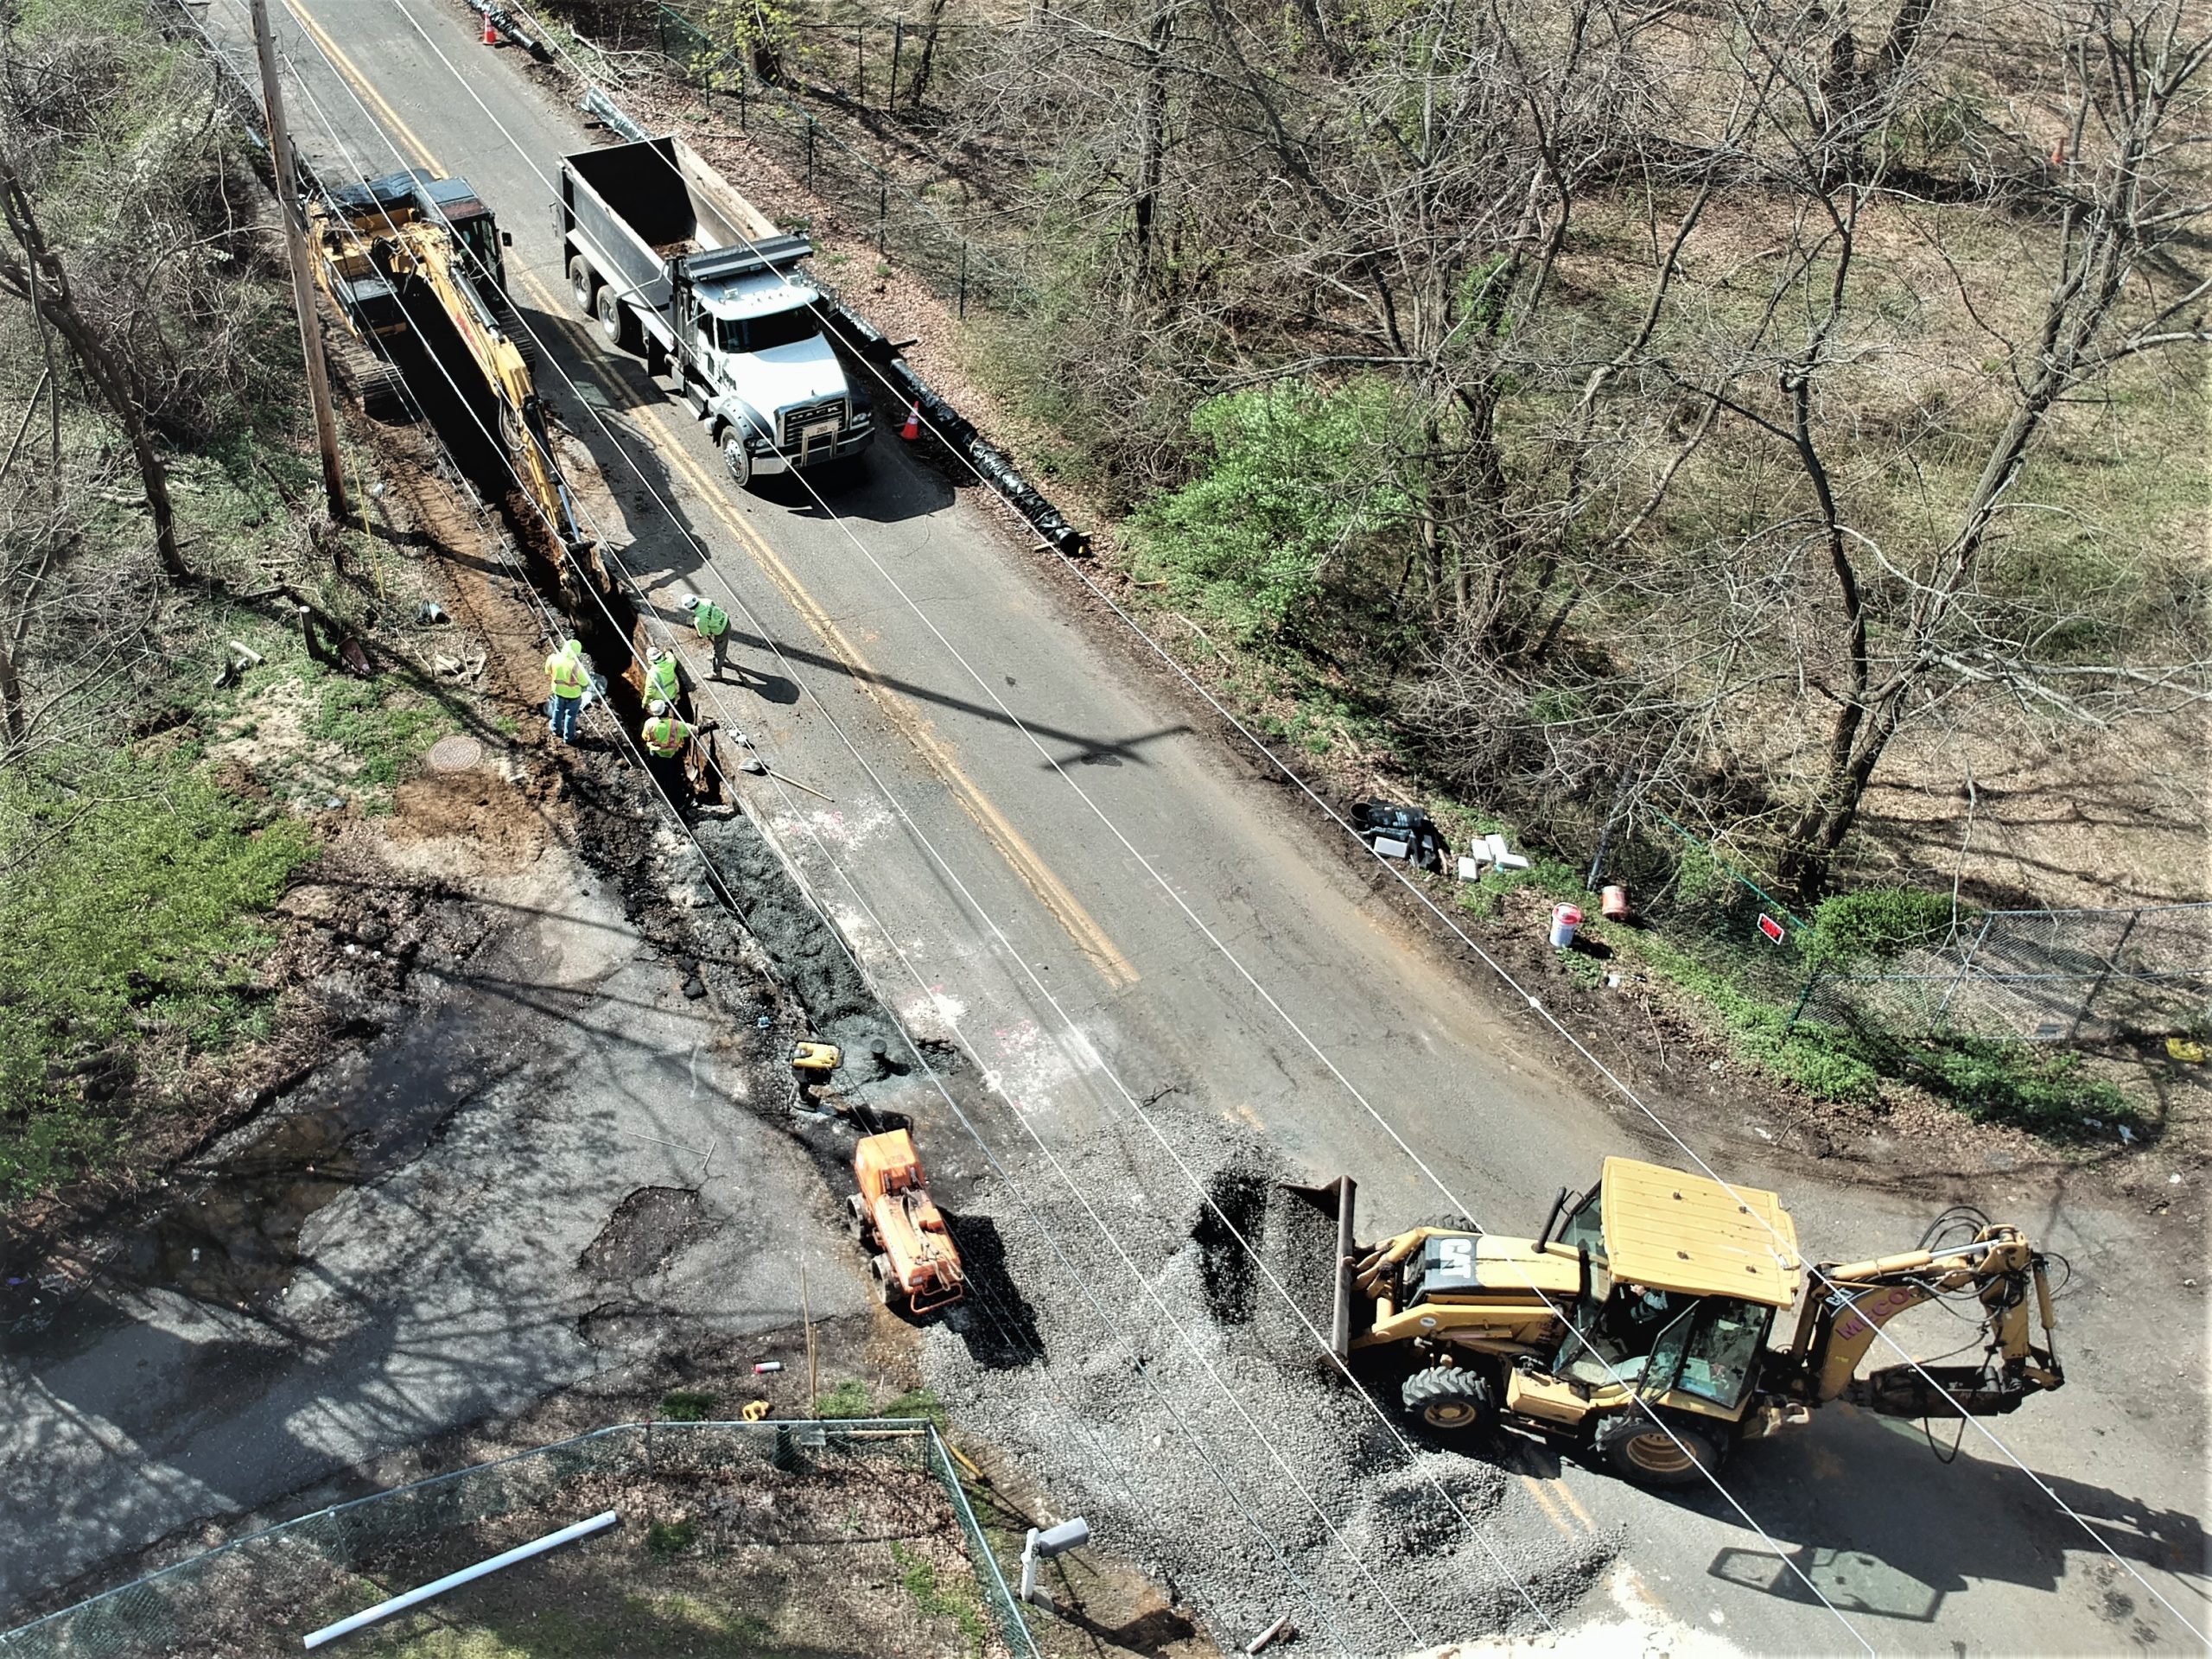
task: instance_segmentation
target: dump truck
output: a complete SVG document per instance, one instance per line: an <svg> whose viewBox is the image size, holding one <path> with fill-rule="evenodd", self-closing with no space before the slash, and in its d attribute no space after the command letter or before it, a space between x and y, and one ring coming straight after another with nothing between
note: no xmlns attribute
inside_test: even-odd
<svg viewBox="0 0 2212 1659"><path fill-rule="evenodd" d="M850 1227L855 1239L871 1251L870 1273L878 1300L894 1310L918 1315L961 1301L965 1293L962 1262L943 1216L927 1192L918 1154L910 1131L903 1128L866 1136L855 1146L854 1171L858 1189L848 1200Z"/></svg>
<svg viewBox="0 0 2212 1659"><path fill-rule="evenodd" d="M824 329L820 307L828 296L802 268L812 251L806 238L781 232L681 139L661 136L563 156L556 219L573 301L617 350L644 354L650 372L672 377L675 391L708 427L728 473L741 489L760 475L821 466L858 454L873 437L873 411L860 383L849 378Z"/></svg>
<svg viewBox="0 0 2212 1659"><path fill-rule="evenodd" d="M1649 1485L1689 1484L1717 1471L1736 1444L1806 1422L1814 1408L1840 1398L1876 1413L1908 1417L2009 1414L2031 1395L2063 1386L2044 1257L2021 1231L1963 1206L1945 1213L1913 1250L1859 1262L1818 1263L1808 1290L1793 1221L1775 1193L1615 1156L1586 1193L1562 1190L1538 1239L1504 1238L1462 1226L1421 1226L1373 1244L1355 1242L1356 1184L1348 1177L1287 1190L1336 1224L1328 1346L1344 1371L1395 1395L1408 1412L1432 1428L1457 1432L1501 1423L1582 1444L1618 1474ZM1857 1375L1884 1326L1906 1310L1938 1299L1966 1304L1982 1327L1983 1357L1975 1364L1897 1364ZM1769 1345L1777 1318L1800 1306L1788 1344Z"/></svg>

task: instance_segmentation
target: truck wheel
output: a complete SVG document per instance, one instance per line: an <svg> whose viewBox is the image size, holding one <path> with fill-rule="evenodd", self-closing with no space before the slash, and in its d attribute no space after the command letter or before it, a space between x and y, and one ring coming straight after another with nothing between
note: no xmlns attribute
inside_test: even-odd
<svg viewBox="0 0 2212 1659"><path fill-rule="evenodd" d="M739 487L744 489L749 487L752 474L752 465L749 453L746 448L743 429L736 426L724 427L721 437L721 448L726 468Z"/></svg>
<svg viewBox="0 0 2212 1659"><path fill-rule="evenodd" d="M1458 1432L1475 1427L1488 1421L1494 1413L1494 1395L1488 1380L1465 1368L1439 1365L1414 1374L1402 1384L1401 1395L1402 1405L1432 1428Z"/></svg>
<svg viewBox="0 0 2212 1659"><path fill-rule="evenodd" d="M1672 1416L1665 1424L1641 1411L1631 1411L1600 1427L1594 1440L1597 1451L1613 1472L1638 1484L1662 1488L1693 1485L1719 1469L1722 1455L1721 1441L1702 1426Z"/></svg>
<svg viewBox="0 0 2212 1659"><path fill-rule="evenodd" d="M582 256L577 255L569 259L567 270L573 300L577 310L588 317L594 315L594 296L597 285L591 266Z"/></svg>
<svg viewBox="0 0 2212 1659"><path fill-rule="evenodd" d="M633 313L618 296L613 288L601 285L596 296L594 308L603 338L618 351L634 353L638 348L639 328Z"/></svg>

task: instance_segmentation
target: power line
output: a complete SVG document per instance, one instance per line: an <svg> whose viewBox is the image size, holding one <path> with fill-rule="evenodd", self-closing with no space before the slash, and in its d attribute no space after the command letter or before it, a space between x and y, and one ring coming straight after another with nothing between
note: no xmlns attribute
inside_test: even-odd
<svg viewBox="0 0 2212 1659"><path fill-rule="evenodd" d="M1180 1413L1161 1390L1147 1378L1148 1385L1152 1387L1155 1395L1166 1408L1171 1417L1186 1438L1190 1439L1194 1448L1222 1488L1232 1504L1275 1556L1278 1562L1282 1567L1287 1576L1298 1589L1304 1592L1323 1621L1333 1626L1334 1623L1327 1603L1313 1591L1312 1586L1306 1584L1303 1578L1288 1563L1283 1557L1280 1547L1268 1532L1264 1526L1252 1515L1237 1496L1233 1487L1221 1471L1218 1465ZM1088 1296L1088 1287L1087 1281L1075 1268L1073 1263L1068 1260L1057 1238L1045 1224L1040 1214L1022 1192L1020 1184L1014 1181L1011 1173L998 1159L976 1129L950 1096L944 1084L942 1078L930 1065L925 1055L901 1027L901 1033L915 1059L927 1075L949 1109L956 1117L969 1132L994 1168L1006 1183L1022 1208L1028 1215L1041 1234L1052 1247L1055 1253L1060 1256L1064 1266L1067 1268L1072 1276L1076 1278L1078 1284L1084 1286ZM812 890L801 873L792 869L791 873L795 881L822 917L824 925L828 927L834 937L837 937L841 949L844 950L857 973L861 975L865 983L868 979L867 973L855 955L852 952L849 944L837 934L834 923L830 920L826 908L822 906L818 896ZM718 880L722 881L725 888L728 888L728 884L714 861L713 858L698 841L696 836L683 821L673 803L664 791L659 790L658 780L653 780L656 791L660 794L663 805L675 819L709 869L714 871ZM1182 1337L1186 1346L1190 1347L1192 1353L1206 1369L1225 1396L1242 1414L1243 1410L1241 1402L1237 1402L1234 1395L1205 1362L1203 1355L1194 1344L1191 1343L1189 1335L1178 1322L1174 1321L1172 1314L1168 1314L1164 1304L1160 1304L1163 1315L1169 1319L1171 1324L1174 1325L1179 1336ZM1346 1553L1357 1568L1365 1573L1378 1595L1381 1596L1385 1605L1390 1606L1408 1631L1419 1640L1419 1632L1414 1630L1409 1621L1406 1619L1403 1613L1390 1599L1377 1582L1374 1580L1372 1572L1358 1556L1356 1552L1351 1550L1349 1545L1345 1545ZM1332 1535L1342 1542L1341 1535L1337 1534L1334 1527L1319 1504L1317 1501L1313 1499L1310 1491L1298 1481L1296 1477L1281 1460L1279 1453L1275 1455L1277 1462L1285 1476L1301 1494L1306 1497L1309 1503L1313 1509L1317 1517L1322 1520L1324 1526L1329 1529ZM1126 1253L1121 1250L1119 1242L1096 1216L1092 1211L1092 1218L1098 1226L1102 1233L1122 1256L1124 1262L1130 1266L1133 1275L1136 1277L1141 1287L1147 1288L1149 1294L1153 1294L1155 1303L1160 1303L1156 1293L1149 1293L1149 1287L1145 1286L1141 1274L1135 1268L1134 1263L1128 1262ZM338 139L329 122L327 116L306 85L303 79L298 77L296 67L295 72L296 79L301 79L302 93L316 107L318 117L321 121L327 132L330 132L334 143L340 148L342 153L345 148L341 141ZM1110 1331L1115 1330L1115 1323L1103 1308L1098 1306L1094 1298L1090 1298L1093 1309L1099 1316L1102 1323ZM466 407L467 406L467 399L453 379L450 372L445 370L443 364L439 364L440 371L444 374L448 383ZM614 559L610 552L609 557L618 569L621 569L626 578L635 587L634 578L630 577L626 567L622 566L619 559ZM476 417L473 407L470 410L472 418L475 420L480 430L484 432L488 440L492 435L484 427L480 418ZM511 461L509 467L510 474L515 476L518 485L527 499L528 494L526 488L523 488L519 475L515 474ZM600 600L601 611L606 614L610 626L616 626L611 613L606 611L604 601ZM1061 1394L1056 1382L1049 1384L1053 1389L1054 1394L1065 1402L1065 1395ZM842 874L842 867L837 866L834 855L829 854L825 847L823 850L825 857L830 858L833 866L840 868ZM788 791L782 791L787 803L796 805ZM551 525L549 521L549 527L558 540L558 527ZM626 746L626 734L620 733L618 722L618 734ZM1065 1170L1059 1170L1064 1180L1069 1180ZM1071 1191L1077 1191L1071 1181L1070 1181ZM1245 1414L1247 1423L1250 1424L1249 1414ZM1255 1434L1257 1433L1257 1425L1252 1423ZM587 576L584 586L591 586ZM912 964L909 961L906 965L912 972ZM1141 1374L1143 1368L1140 1365L1136 1368ZM362 111L365 118L368 113L365 108ZM880 920L875 923L880 930L881 925ZM1042 1350L1038 1349L1039 1356L1042 1357ZM779 779L779 786L781 790L781 782ZM887 938L891 937L885 929ZM1096 1446L1095 1438L1091 1443ZM906 960L901 951L902 961ZM648 769L647 774L650 779L651 774ZM341 73L340 77L341 82L344 79ZM1110 1467L1110 1463L1103 1465ZM597 596L594 589L594 600ZM974 1054L971 1048L971 1058ZM1538 1614L1541 1616L1541 1608Z"/></svg>

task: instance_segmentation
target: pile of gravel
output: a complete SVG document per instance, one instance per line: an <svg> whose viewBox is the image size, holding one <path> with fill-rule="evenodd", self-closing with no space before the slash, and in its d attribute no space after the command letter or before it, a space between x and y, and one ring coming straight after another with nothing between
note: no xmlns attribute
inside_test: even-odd
<svg viewBox="0 0 2212 1659"><path fill-rule="evenodd" d="M1014 1454L1068 1515L1084 1514L1103 1544L1147 1564L1210 1620L1217 1640L1237 1646L1287 1612L1309 1651L1389 1656L1494 1632L1535 1630L1578 1600L1613 1558L1615 1538L1567 1539L1538 1511L1522 1483L1479 1455L1427 1448L1392 1412L1388 1424L1353 1389L1331 1380L1319 1345L1256 1264L1263 1262L1325 1333L1335 1224L1278 1188L1284 1172L1263 1146L1214 1125L1161 1128L1228 1220L1205 1206L1172 1158L1140 1124L1054 1151L1060 1172L1033 1146L1001 1149L1022 1191L995 1179L980 1185L955 1223L961 1239L987 1238L1002 1268L970 1276L976 1294L960 1319L931 1326L924 1341L924 1372L963 1429Z"/></svg>

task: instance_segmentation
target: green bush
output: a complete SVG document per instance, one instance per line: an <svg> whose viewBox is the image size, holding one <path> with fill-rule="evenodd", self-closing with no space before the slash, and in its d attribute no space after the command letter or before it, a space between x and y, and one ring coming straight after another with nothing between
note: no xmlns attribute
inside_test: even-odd
<svg viewBox="0 0 2212 1659"><path fill-rule="evenodd" d="M250 804L224 791L176 754L61 755L0 777L0 1193L19 1196L83 1172L113 1139L112 1111L90 1096L106 1059L142 1034L168 1031L194 1048L214 1049L252 1033L267 1016L251 985L255 960L274 938L257 918L315 852L310 833L288 818L256 831Z"/></svg>
<svg viewBox="0 0 2212 1659"><path fill-rule="evenodd" d="M1953 925L1954 907L1949 896L1907 888L1880 887L1834 895L1821 901L1814 912L1811 929L1800 940L1801 955L1809 969L1838 973L1894 959L1901 951L1916 945L1941 943Z"/></svg>
<svg viewBox="0 0 2212 1659"><path fill-rule="evenodd" d="M1404 494L1389 477L1393 434L1402 429L1398 391L1370 378L1325 391L1289 381L1211 398L1192 414L1191 426L1210 453L1198 476L1182 487L1152 498L1129 520L1140 573L1165 575L1185 601L1228 624L1246 644L1273 638L1314 605L1325 568L1398 524L1406 512Z"/></svg>

